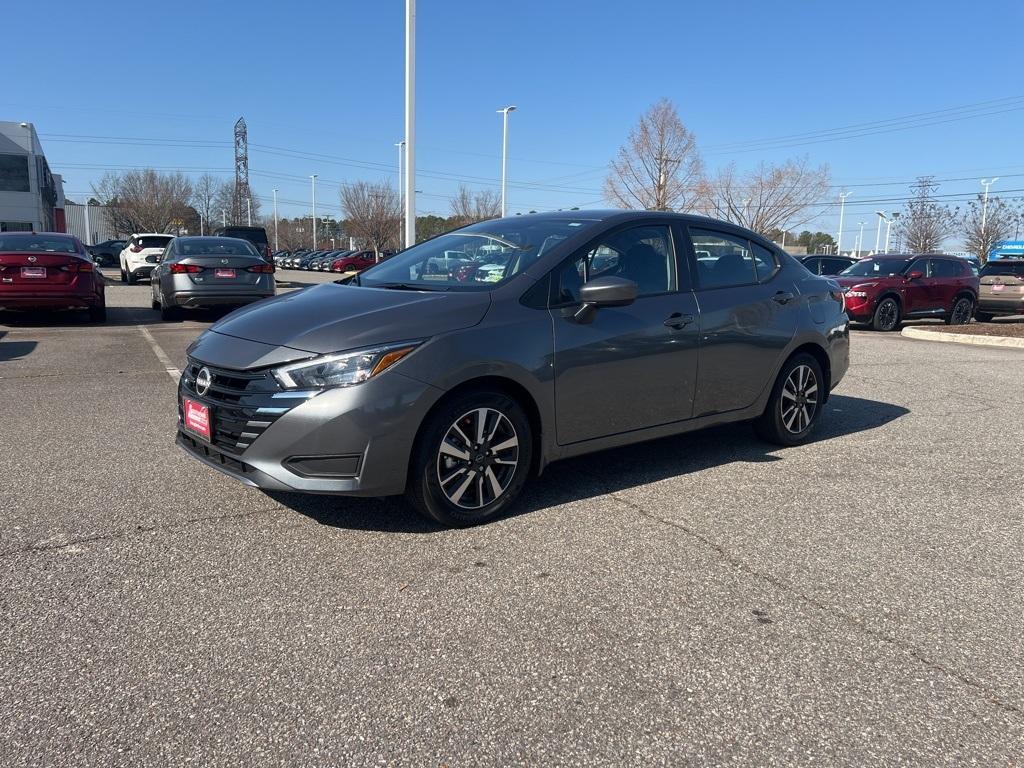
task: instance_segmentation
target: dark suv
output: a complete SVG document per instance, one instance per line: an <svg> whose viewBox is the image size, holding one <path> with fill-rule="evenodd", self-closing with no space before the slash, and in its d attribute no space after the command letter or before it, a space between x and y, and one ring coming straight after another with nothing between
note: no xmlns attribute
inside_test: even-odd
<svg viewBox="0 0 1024 768"><path fill-rule="evenodd" d="M845 290L847 313L852 321L871 324L876 330L891 331L898 328L901 320L919 318L944 318L947 324L964 324L969 323L978 298L979 280L966 261L955 256L927 255L880 255L861 260L835 278Z"/></svg>
<svg viewBox="0 0 1024 768"><path fill-rule="evenodd" d="M218 228L213 235L218 236L237 238L246 240L253 244L266 261L272 263L271 251L266 231L264 227L243 226L233 226Z"/></svg>

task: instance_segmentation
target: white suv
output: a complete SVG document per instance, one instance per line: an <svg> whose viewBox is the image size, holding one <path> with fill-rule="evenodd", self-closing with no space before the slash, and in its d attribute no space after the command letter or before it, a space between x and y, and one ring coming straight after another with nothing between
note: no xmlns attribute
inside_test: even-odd
<svg viewBox="0 0 1024 768"><path fill-rule="evenodd" d="M173 239L173 235L153 233L132 234L119 256L122 282L133 283L140 278L148 278L169 242Z"/></svg>

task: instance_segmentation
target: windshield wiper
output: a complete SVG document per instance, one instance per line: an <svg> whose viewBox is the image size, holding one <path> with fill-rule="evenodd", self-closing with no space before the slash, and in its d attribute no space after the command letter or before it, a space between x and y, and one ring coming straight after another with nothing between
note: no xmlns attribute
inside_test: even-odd
<svg viewBox="0 0 1024 768"><path fill-rule="evenodd" d="M439 287L421 285L417 284L399 283L381 283L367 284L366 287L370 287L397 290L420 291L447 291L447 287Z"/></svg>

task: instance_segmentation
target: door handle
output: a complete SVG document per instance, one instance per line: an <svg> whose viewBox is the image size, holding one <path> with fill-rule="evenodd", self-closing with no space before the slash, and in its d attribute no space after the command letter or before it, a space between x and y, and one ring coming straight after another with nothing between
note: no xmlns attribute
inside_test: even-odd
<svg viewBox="0 0 1024 768"><path fill-rule="evenodd" d="M664 326L679 330L683 328L694 321L694 317L691 313L686 315L676 312L669 316L664 322Z"/></svg>
<svg viewBox="0 0 1024 768"><path fill-rule="evenodd" d="M790 292L779 291L772 297L774 301L778 303L783 305L788 303L795 298L794 294Z"/></svg>

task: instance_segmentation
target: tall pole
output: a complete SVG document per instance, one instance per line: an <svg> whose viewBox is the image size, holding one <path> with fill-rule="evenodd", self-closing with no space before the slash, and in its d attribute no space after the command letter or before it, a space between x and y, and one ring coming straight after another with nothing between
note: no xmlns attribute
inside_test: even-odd
<svg viewBox="0 0 1024 768"><path fill-rule="evenodd" d="M843 227L844 218L845 200L852 193L845 191L840 193L840 208L839 227L836 240L837 244L837 255L841 255Z"/></svg>
<svg viewBox="0 0 1024 768"><path fill-rule="evenodd" d="M508 146L508 135L509 113L516 110L516 106L510 105L496 111L503 114L503 132L502 155L501 188L501 216L505 218L507 210L506 204L507 196L507 168Z"/></svg>
<svg viewBox="0 0 1024 768"><path fill-rule="evenodd" d="M204 234L204 221L202 213L197 211L198 214L200 219L200 235L203 236Z"/></svg>
<svg viewBox="0 0 1024 768"><path fill-rule="evenodd" d="M222 226L226 228L226 210L222 208Z"/></svg>
<svg viewBox="0 0 1024 768"><path fill-rule="evenodd" d="M406 156L405 191L405 245L411 246L416 244L415 175L415 47L416 5L415 0L406 0L405 101L405 126Z"/></svg>
<svg viewBox="0 0 1024 768"><path fill-rule="evenodd" d="M406 143L404 139L394 145L398 148L398 179L399 201L400 207L403 211L403 216L401 217L398 242L400 250L405 247L404 243L405 221L404 223L403 186L403 154Z"/></svg>
<svg viewBox="0 0 1024 768"><path fill-rule="evenodd" d="M989 192L989 187L997 181L999 180L999 177L995 177L991 179L982 179L981 183L984 187L983 210L982 228L983 232L986 230L987 218L987 207Z"/></svg>
<svg viewBox="0 0 1024 768"><path fill-rule="evenodd" d="M247 226L252 226L252 217L251 202L251 198L247 197L246 199L247 205Z"/></svg>
<svg viewBox="0 0 1024 768"><path fill-rule="evenodd" d="M857 256L859 257L863 247L863 233L865 222L861 221L863 222L859 222L859 233L857 243Z"/></svg>
<svg viewBox="0 0 1024 768"><path fill-rule="evenodd" d="M278 231L278 216L277 195L278 189L274 187L273 192L274 232L274 249L275 251L279 250Z"/></svg>
<svg viewBox="0 0 1024 768"><path fill-rule="evenodd" d="M317 174L310 175L312 186L312 247L315 251L317 247L317 239L316 202L316 184Z"/></svg>
<svg viewBox="0 0 1024 768"><path fill-rule="evenodd" d="M886 219L886 232L884 248L884 253L888 254L889 250L890 238L890 233L892 221L891 219Z"/></svg>
<svg viewBox="0 0 1024 768"><path fill-rule="evenodd" d="M782 232L782 241L781 246L784 250L785 249L787 230L783 229Z"/></svg>
<svg viewBox="0 0 1024 768"><path fill-rule="evenodd" d="M887 220L887 217L884 211L875 211L876 215L879 216L876 234L876 241L874 251L875 255L879 252L882 221L883 219Z"/></svg>

